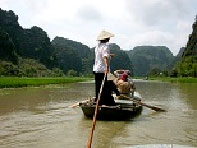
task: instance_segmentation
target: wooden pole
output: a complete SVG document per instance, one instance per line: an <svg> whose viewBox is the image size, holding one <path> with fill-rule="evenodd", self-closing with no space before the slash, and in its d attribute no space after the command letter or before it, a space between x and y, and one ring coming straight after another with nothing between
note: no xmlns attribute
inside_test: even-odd
<svg viewBox="0 0 197 148"><path fill-rule="evenodd" d="M100 100L101 92L102 94L102 89L103 89L106 78L106 74L107 75L105 72L104 80L103 80L100 88L100 92L99 92L97 100L95 109L95 113L93 117L92 123L92 127L90 132L88 141L87 146L87 148L91 148L92 140L93 136L93 132L95 129L96 124L96 120L98 109L98 105Z"/></svg>

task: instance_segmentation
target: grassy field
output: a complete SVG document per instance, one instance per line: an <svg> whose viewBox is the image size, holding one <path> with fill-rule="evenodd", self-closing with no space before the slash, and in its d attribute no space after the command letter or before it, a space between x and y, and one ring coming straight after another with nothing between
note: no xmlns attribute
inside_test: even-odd
<svg viewBox="0 0 197 148"><path fill-rule="evenodd" d="M90 80L90 78L73 77L57 78L25 78L9 77L1 77L0 80L0 88L13 88L22 87L33 86L37 86L51 84L62 84L69 83L82 82Z"/></svg>
<svg viewBox="0 0 197 148"><path fill-rule="evenodd" d="M149 80L160 80L163 82L180 83L197 83L197 78L171 78L167 77L161 78L157 77L159 78L149 78Z"/></svg>

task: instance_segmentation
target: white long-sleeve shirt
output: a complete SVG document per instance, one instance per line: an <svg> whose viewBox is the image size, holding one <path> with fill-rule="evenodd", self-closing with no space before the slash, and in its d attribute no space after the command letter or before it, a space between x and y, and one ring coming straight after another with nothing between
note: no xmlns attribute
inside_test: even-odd
<svg viewBox="0 0 197 148"><path fill-rule="evenodd" d="M95 71L95 73L105 73L103 72L107 69L105 64L104 57L107 57L109 61L110 54L109 45L108 43L100 43L96 46L95 51L95 63L93 67L93 71Z"/></svg>

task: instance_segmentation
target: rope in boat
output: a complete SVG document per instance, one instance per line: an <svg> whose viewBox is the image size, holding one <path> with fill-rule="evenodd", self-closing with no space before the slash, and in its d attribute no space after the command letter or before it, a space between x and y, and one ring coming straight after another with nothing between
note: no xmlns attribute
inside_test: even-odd
<svg viewBox="0 0 197 148"><path fill-rule="evenodd" d="M97 102L96 101L95 113L93 117L92 123L92 127L90 132L88 141L87 146L87 148L91 148L92 140L93 136L93 132L95 129L96 124L96 120L98 109L98 105L100 100L101 92L102 94L102 89L103 89L107 74L105 72L104 81L103 79L100 89L100 93L99 91Z"/></svg>

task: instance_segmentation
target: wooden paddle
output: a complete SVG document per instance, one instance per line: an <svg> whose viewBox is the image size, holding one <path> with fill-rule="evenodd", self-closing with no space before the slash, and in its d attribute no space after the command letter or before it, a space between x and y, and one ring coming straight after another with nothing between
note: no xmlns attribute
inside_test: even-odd
<svg viewBox="0 0 197 148"><path fill-rule="evenodd" d="M92 141L93 135L93 130L95 130L96 123L96 119L98 110L98 105L100 100L101 92L102 94L102 89L103 89L107 74L108 73L105 73L104 80L103 80L100 88L100 92L99 92L97 100L95 109L95 113L93 117L92 123L92 127L90 133L87 145L87 148L91 148Z"/></svg>
<svg viewBox="0 0 197 148"><path fill-rule="evenodd" d="M167 110L165 110L161 108L156 106L148 105L145 103L141 102L141 100L139 101L140 100L135 100L132 98L126 96L122 96L129 99L132 99L132 101L136 101L140 103L141 105L151 109L155 111L165 112Z"/></svg>
<svg viewBox="0 0 197 148"><path fill-rule="evenodd" d="M141 102L140 104L143 106L144 106L151 109L155 111L164 112L165 112L167 111L161 108L156 106L148 105L144 103Z"/></svg>
<svg viewBox="0 0 197 148"><path fill-rule="evenodd" d="M76 102L78 103L74 103L73 105L68 106L68 108L73 108L79 106L79 103L81 102Z"/></svg>
<svg viewBox="0 0 197 148"><path fill-rule="evenodd" d="M85 103L89 101L89 99L75 103L72 105L68 106L69 108L73 108L79 106L79 103Z"/></svg>

